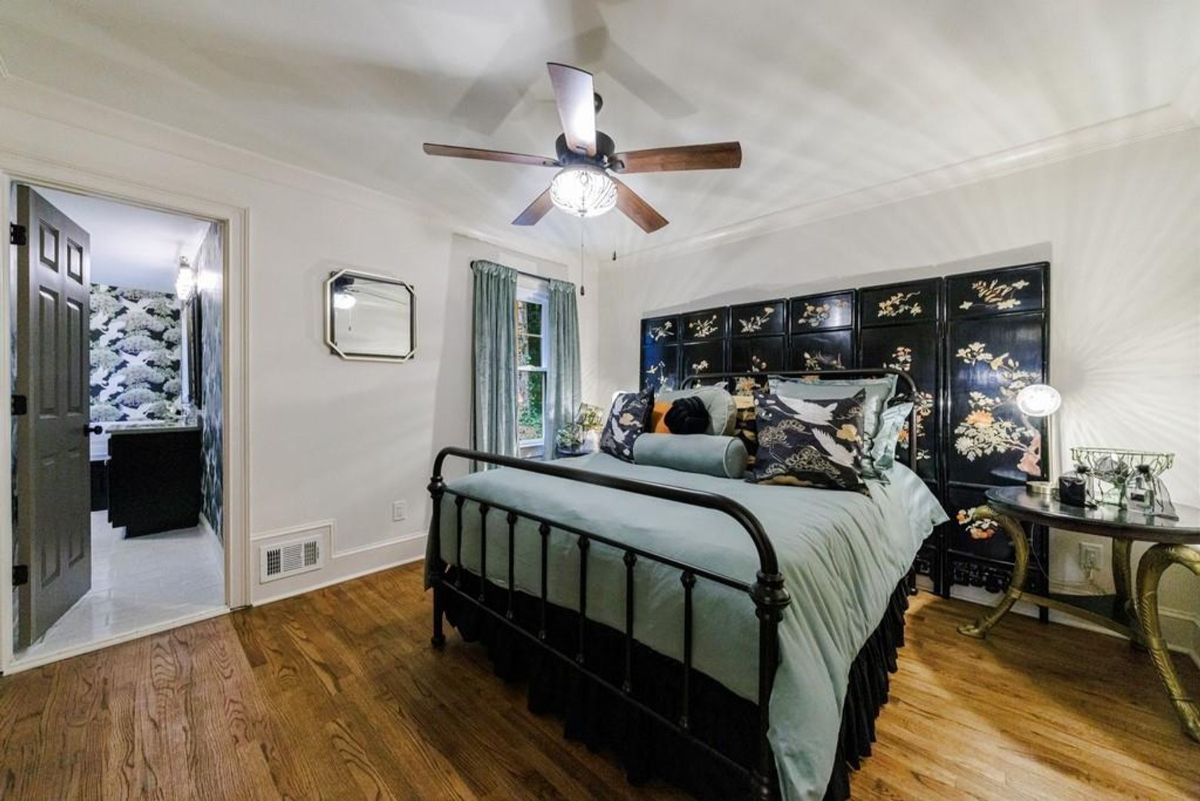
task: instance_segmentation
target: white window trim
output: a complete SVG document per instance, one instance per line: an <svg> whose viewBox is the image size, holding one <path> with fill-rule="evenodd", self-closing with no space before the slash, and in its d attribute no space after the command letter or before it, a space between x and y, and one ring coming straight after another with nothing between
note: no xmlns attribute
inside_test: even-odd
<svg viewBox="0 0 1200 801"><path fill-rule="evenodd" d="M543 281L531 280L521 277L517 289L517 301L537 304L542 306L542 326L541 341L542 367L517 366L518 372L540 372L544 374L543 393L543 438L518 441L519 455L523 458L539 459L545 457L553 446L554 436L547 401L546 390L550 387L551 374L551 364L550 341L548 336L549 314L549 301L548 284Z"/></svg>

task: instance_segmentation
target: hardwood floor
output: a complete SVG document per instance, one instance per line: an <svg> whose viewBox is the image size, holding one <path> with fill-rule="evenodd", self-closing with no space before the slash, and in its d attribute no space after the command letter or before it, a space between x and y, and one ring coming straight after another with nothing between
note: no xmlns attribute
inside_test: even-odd
<svg viewBox="0 0 1200 801"><path fill-rule="evenodd" d="M559 720L529 715L521 688L506 686L492 675L481 649L452 640L441 655L429 649L429 602L421 590L421 565L412 565L0 679L0 799L352 799L679 799L681 794L662 786L631 788L614 762L562 738ZM922 594L914 602L891 700L880 717L875 752L853 779L853 799L993 799L1011 801L1126 799L1195 799L1200 796L1200 747L1183 737L1148 659L1114 638L1024 619L1006 619L985 643L959 637L954 628L979 608ZM1189 686L1200 686L1200 673L1190 663L1183 672Z"/></svg>

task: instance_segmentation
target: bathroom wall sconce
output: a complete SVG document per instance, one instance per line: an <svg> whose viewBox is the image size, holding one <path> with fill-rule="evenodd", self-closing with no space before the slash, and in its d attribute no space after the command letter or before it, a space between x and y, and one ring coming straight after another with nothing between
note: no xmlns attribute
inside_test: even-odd
<svg viewBox="0 0 1200 801"><path fill-rule="evenodd" d="M189 263L187 257L180 257L178 272L175 284L175 291L181 303L185 303L189 301L197 289L198 281L196 270Z"/></svg>

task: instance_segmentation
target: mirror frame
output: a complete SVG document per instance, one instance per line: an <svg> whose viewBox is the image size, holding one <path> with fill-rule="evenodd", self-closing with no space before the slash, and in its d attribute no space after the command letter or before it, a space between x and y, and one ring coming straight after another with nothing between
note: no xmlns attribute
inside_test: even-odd
<svg viewBox="0 0 1200 801"><path fill-rule="evenodd" d="M325 308L324 333L325 343L332 353L345 360L385 362L406 362L413 358L416 350L415 291L412 285L394 277L350 269L332 271L324 283L324 304ZM333 299L335 283L341 277L361 278L401 287L409 293L410 299L409 312L410 348L406 354L397 356L377 354L358 353L344 350L338 346L334 334L334 312Z"/></svg>

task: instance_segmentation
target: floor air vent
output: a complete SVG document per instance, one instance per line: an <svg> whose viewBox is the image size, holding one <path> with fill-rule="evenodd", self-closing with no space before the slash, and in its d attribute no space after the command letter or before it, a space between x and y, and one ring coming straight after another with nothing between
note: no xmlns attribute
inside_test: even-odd
<svg viewBox="0 0 1200 801"><path fill-rule="evenodd" d="M322 550L319 539L312 538L262 546L260 553L260 582L266 582L303 572L311 571L323 567Z"/></svg>

